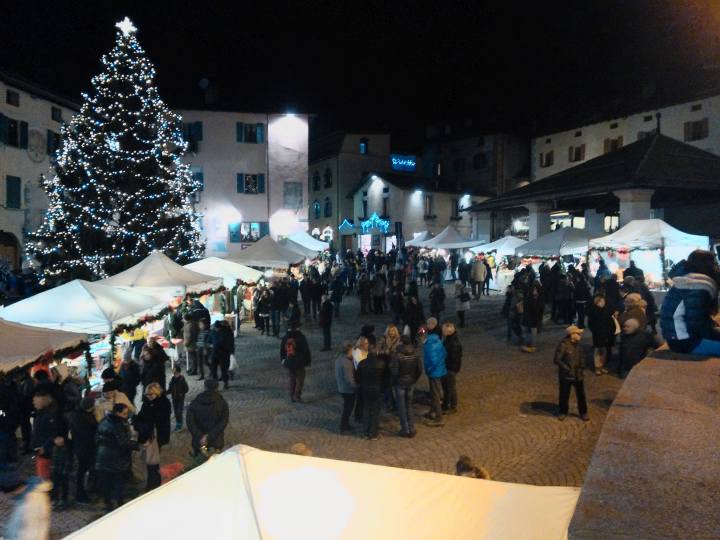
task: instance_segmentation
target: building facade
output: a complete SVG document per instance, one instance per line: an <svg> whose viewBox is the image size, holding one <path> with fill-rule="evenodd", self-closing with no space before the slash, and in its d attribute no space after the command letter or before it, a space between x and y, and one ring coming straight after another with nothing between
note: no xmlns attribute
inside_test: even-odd
<svg viewBox="0 0 720 540"><path fill-rule="evenodd" d="M568 130L551 133L533 138L531 145L531 153L532 181L536 181L617 149L654 134L659 120L662 134L720 156L720 95L711 95L702 98L656 109L651 109L593 124L578 126Z"/></svg>
<svg viewBox="0 0 720 540"><path fill-rule="evenodd" d="M364 250L375 249L388 250L412 239L415 234L425 231L437 234L450 224L463 235L470 238L472 234L474 216L462 210L489 198L471 190L460 192L444 189L437 179L427 178L395 172L391 173L371 172L349 194L352 199L354 228L346 230L352 235L354 249L360 248Z"/></svg>
<svg viewBox="0 0 720 540"><path fill-rule="evenodd" d="M203 184L203 190L196 194L196 209L203 214L203 231L207 243L206 252L208 256L230 257L268 233L277 239L308 228L308 117L304 115L268 114L197 110L180 110L186 138L189 142L189 150L183 160L190 165L193 176Z"/></svg>
<svg viewBox="0 0 720 540"><path fill-rule="evenodd" d="M332 241L334 246L346 249L352 245L352 235L342 235L338 228L346 220L353 221L353 200L347 197L348 192L370 171L390 171L392 166L391 155L391 138L389 134L381 133L335 132L311 142L311 158L308 181L309 201L309 231L314 235L328 241Z"/></svg>
<svg viewBox="0 0 720 540"><path fill-rule="evenodd" d="M41 224L47 205L47 199L41 185L41 175L51 174L51 157L59 145L61 125L80 109L78 104L10 74L0 72L0 265L16 269L20 267L22 249L27 235Z"/></svg>

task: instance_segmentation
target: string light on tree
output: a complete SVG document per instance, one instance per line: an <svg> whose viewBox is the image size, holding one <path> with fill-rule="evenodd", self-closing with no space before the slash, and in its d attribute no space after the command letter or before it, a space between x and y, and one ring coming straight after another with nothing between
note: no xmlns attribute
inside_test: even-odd
<svg viewBox="0 0 720 540"><path fill-rule="evenodd" d="M102 58L103 71L91 79L91 91L83 95L80 112L66 125L61 128L61 145L57 153L54 174L43 179L43 186L48 195L49 207L43 223L30 239L27 253L40 263L43 280L50 278L64 281L77 277L94 279L111 275L131 266L155 250L161 250L181 263L201 257L204 250L200 230L200 215L193 210L192 195L202 187L193 179L188 166L180 162L188 146L182 137L180 118L169 110L159 96L154 84L155 70L136 38L136 28L127 17L118 23L115 47Z"/></svg>

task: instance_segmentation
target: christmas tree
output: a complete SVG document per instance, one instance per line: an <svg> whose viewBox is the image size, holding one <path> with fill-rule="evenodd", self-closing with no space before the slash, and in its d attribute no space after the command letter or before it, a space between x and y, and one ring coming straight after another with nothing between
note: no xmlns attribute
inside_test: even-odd
<svg viewBox="0 0 720 540"><path fill-rule="evenodd" d="M110 276L137 263L154 250L160 250L180 263L201 257L204 250L200 232L200 216L192 207L192 195L202 187L193 179L188 166L181 163L187 144L183 139L180 118L166 107L154 86L155 70L135 37L136 29L127 17L119 23L115 48L102 58L103 72L92 78L90 92L82 95L81 111L61 130L62 143L56 155L53 175L43 179L43 186L48 195L49 207L43 223L30 237L27 253L39 263L43 279L61 282L76 278L95 279Z"/></svg>

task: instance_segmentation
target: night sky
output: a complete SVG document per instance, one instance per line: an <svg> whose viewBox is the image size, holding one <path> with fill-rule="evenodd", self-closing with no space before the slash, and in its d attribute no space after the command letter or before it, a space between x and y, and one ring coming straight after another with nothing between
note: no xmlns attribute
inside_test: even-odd
<svg viewBox="0 0 720 540"><path fill-rule="evenodd" d="M233 8L219 8L219 2L96 2L2 2L0 66L76 99L99 68L99 57L113 47L114 23L128 14L139 29L139 39L157 68L161 95L174 107L199 107L200 99L199 80L206 79L218 90L219 106L240 110L316 112L315 132L338 128L391 129L397 132L417 130L432 121L471 117L484 129L506 128L536 133L589 114L633 108L638 101L666 100L720 84L720 1L645 0L549 2L486 2L354 1L237 2Z"/></svg>

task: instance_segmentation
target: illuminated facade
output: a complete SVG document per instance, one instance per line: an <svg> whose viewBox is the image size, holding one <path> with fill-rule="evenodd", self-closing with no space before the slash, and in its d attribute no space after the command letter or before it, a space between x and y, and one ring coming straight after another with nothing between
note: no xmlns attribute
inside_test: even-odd
<svg viewBox="0 0 720 540"><path fill-rule="evenodd" d="M203 183L203 190L196 195L196 209L203 214L203 231L207 242L206 256L231 257L261 237L270 234L276 239L300 230L308 230L308 119L306 115L294 115L195 110L181 110L186 136L190 143L190 150L183 160L190 165L195 177Z"/></svg>

